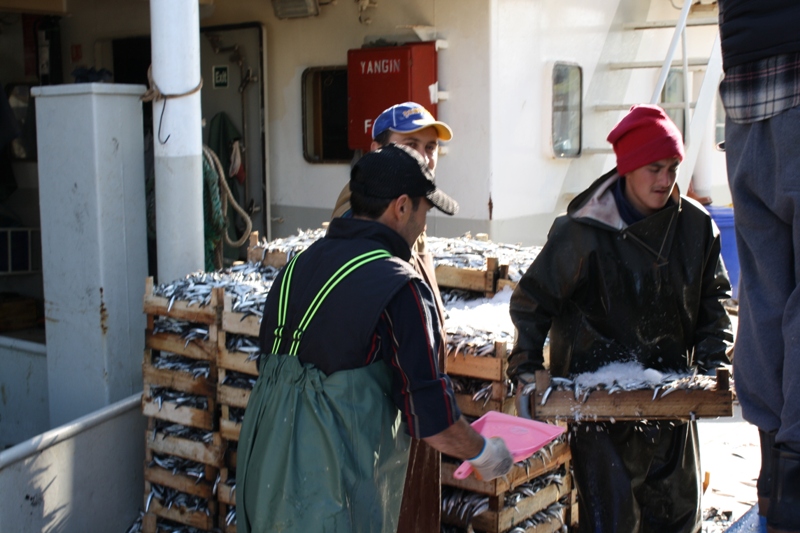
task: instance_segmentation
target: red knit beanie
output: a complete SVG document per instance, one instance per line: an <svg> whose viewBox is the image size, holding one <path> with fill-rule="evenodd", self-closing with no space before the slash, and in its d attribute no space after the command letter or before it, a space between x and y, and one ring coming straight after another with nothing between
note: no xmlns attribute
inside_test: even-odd
<svg viewBox="0 0 800 533"><path fill-rule="evenodd" d="M661 108L655 105L633 105L629 112L614 128L609 134L607 139L613 146L617 161L617 171L620 176L659 160L676 157L683 161L684 153L682 136L677 127Z"/></svg>

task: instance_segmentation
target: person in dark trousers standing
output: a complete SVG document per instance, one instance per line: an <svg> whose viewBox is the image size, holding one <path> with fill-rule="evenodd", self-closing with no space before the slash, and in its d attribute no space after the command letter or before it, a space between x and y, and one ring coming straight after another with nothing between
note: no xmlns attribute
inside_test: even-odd
<svg viewBox="0 0 800 533"><path fill-rule="evenodd" d="M734 379L744 418L759 428L762 463L757 485L759 512L765 517L769 531L800 532L800 148L800 3L795 0L719 0L719 19L724 76L719 94L726 110L725 145L729 183L733 200L735 227L741 274L739 297L739 323L734 361Z"/></svg>
<svg viewBox="0 0 800 533"><path fill-rule="evenodd" d="M730 286L720 255L720 235L709 214L698 203L680 195L675 185L677 168L685 153L680 132L659 106L634 106L607 136L616 154L617 167L598 179L570 203L566 214L556 218L543 249L523 276L511 297L510 311L517 333L507 374L521 387L533 380L533 372L544 368L543 345L550 335L550 374L563 377L594 371L609 363L634 361L659 371L710 373L728 361L726 352L732 340L730 320L720 301L730 297ZM701 525L699 448L695 421L582 422L570 425L573 472L579 500L579 531L600 533L667 532L697 533Z"/></svg>
<svg viewBox="0 0 800 533"><path fill-rule="evenodd" d="M248 402L238 448L237 477L237 526L241 532L373 532L392 533L396 531L408 457L408 436L421 439L439 451L468 460L485 480L505 475L514 463L502 438L485 439L468 424L457 407L449 379L438 370L437 354L441 340L432 292L410 265L411 247L425 227L427 211L433 207L452 216L458 204L436 187L426 160L413 150L393 144L363 156L352 169L350 182L353 217L333 219L325 236L293 259L276 278L267 300L259 338L262 349L259 377Z"/></svg>
<svg viewBox="0 0 800 533"><path fill-rule="evenodd" d="M418 533L439 528L441 521L441 458L438 452L419 439L413 439L411 446L406 482L398 529L398 533ZM373 122L371 151L376 150L391 143L402 145L415 150L427 159L428 168L434 173L438 162L439 141L450 141L454 134L446 123L436 120L426 108L416 102L405 102L388 107ZM445 340L444 323L445 315L431 254L427 250L427 238L424 230L413 246L410 263L432 290L437 311L440 317L441 337ZM332 217L352 217L350 203L350 187L348 183L339 194ZM438 355L439 367L443 369L446 353L446 342L442 341Z"/></svg>

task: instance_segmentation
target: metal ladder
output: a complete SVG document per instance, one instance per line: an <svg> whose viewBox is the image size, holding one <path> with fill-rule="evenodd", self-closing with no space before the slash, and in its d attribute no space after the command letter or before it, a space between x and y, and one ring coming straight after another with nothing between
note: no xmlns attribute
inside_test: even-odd
<svg viewBox="0 0 800 533"><path fill-rule="evenodd" d="M664 109L683 109L685 132L685 159L679 168L678 185L682 191L687 191L696 164L703 135L707 127L710 114L714 112L715 99L722 74L722 66L719 39L717 35L707 58L689 58L687 52L686 28L696 26L717 26L718 20L716 16L689 18L690 9L698 0L685 0L679 18L675 21L649 21L624 24L624 29L630 31L661 30L667 28L674 28L674 32L665 58L661 61L610 62L606 65L609 71L623 71L635 69L661 69L649 103L659 105ZM684 101L671 103L659 102L670 70L679 67L683 72L683 86ZM705 70L703 80L696 100L692 102L689 96L689 70ZM594 112L627 111L633 104L597 104L593 106ZM613 153L610 148L587 148L583 151L589 154ZM679 42L682 46L681 59L675 60Z"/></svg>

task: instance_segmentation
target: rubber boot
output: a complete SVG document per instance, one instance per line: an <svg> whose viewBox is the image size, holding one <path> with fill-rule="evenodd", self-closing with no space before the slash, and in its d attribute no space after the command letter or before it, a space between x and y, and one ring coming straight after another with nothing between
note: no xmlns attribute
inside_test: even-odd
<svg viewBox="0 0 800 533"><path fill-rule="evenodd" d="M772 461L773 449L775 445L775 436L778 430L774 430L769 432L759 429L759 433L761 454L761 468L757 482L757 491L759 511L759 515L766 517L768 512L770 500L772 469Z"/></svg>
<svg viewBox="0 0 800 533"><path fill-rule="evenodd" d="M769 510L767 516L768 530L776 532L800 532L800 453L782 446L773 447L772 461L772 478Z"/></svg>

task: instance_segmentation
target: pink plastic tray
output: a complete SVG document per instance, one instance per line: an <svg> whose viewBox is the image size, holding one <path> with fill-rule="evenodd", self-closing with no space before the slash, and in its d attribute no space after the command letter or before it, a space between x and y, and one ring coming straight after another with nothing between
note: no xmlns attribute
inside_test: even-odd
<svg viewBox="0 0 800 533"><path fill-rule="evenodd" d="M521 461L531 456L566 430L564 428L549 424L494 411L490 411L472 423L471 426L485 438L500 437L504 440L515 462ZM465 479L473 470L470 461L464 461L454 472L453 477L457 479Z"/></svg>

